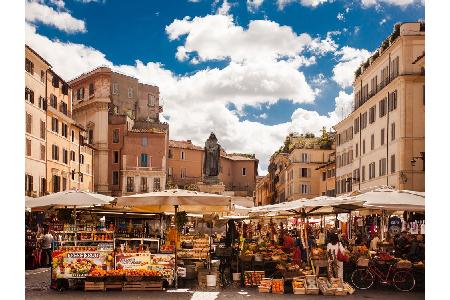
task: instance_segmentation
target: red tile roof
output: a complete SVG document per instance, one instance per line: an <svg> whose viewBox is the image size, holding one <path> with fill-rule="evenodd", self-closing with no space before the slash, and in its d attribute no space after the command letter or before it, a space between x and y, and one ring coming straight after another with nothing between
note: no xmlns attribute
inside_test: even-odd
<svg viewBox="0 0 450 300"><path fill-rule="evenodd" d="M202 151L203 149L204 148L193 144L189 141L181 141L169 140L169 147L187 149L198 150Z"/></svg>

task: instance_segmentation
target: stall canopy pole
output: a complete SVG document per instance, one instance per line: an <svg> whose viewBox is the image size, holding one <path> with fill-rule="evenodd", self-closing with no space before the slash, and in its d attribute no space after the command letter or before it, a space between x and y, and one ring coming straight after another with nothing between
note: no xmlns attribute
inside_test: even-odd
<svg viewBox="0 0 450 300"><path fill-rule="evenodd" d="M175 228L176 232L175 237L175 251L174 249L175 257L175 272L174 276L175 280L175 288L178 288L178 280L177 263L177 252L178 234L178 226L177 221L178 205L174 205L175 211Z"/></svg>
<svg viewBox="0 0 450 300"><path fill-rule="evenodd" d="M381 240L384 241L385 239L384 225L385 223L385 210L383 209L381 213L381 229L380 227L381 233Z"/></svg>

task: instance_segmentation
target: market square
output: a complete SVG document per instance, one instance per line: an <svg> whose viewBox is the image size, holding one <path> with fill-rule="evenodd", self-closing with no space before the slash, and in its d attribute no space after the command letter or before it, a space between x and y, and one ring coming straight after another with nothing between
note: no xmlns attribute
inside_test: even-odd
<svg viewBox="0 0 450 300"><path fill-rule="evenodd" d="M386 3L331 1L178 1L179 8L170 10L162 3L91 1L25 1L25 297L31 299L135 299L262 299L269 298L425 299L425 3L420 1ZM121 18L117 13L136 14L136 18ZM319 17L332 15L326 22L319 22ZM297 21L300 15L312 22Z"/></svg>

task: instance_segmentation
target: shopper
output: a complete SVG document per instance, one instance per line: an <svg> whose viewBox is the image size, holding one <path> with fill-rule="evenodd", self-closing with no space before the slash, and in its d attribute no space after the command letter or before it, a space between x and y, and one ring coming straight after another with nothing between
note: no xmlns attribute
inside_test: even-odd
<svg viewBox="0 0 450 300"><path fill-rule="evenodd" d="M42 247L41 245L42 250L41 265L43 267L49 267L51 266L52 254L52 246L53 240L54 240L52 235L49 231L48 227L44 227L44 234L42 238Z"/></svg>
<svg viewBox="0 0 450 300"><path fill-rule="evenodd" d="M373 251L377 251L378 249L378 244L380 240L379 236L377 235L379 234L374 234L370 242L370 245L369 250Z"/></svg>
<svg viewBox="0 0 450 300"><path fill-rule="evenodd" d="M408 240L407 231L402 231L401 236L396 239L395 244L395 248L396 256L399 257L403 257L407 255L410 247L410 241Z"/></svg>
<svg viewBox="0 0 450 300"><path fill-rule="evenodd" d="M419 261L423 261L425 258L425 246L423 240L423 236L419 234L412 240L407 257L410 260L414 262Z"/></svg>
<svg viewBox="0 0 450 300"><path fill-rule="evenodd" d="M337 234L333 232L329 234L329 242L327 245L327 251L331 252L331 258L329 255L329 264L333 264L333 260L336 260L337 266L337 274L338 278L342 278L343 280L343 261L338 260L338 253L340 250L341 254L345 254L346 250L343 246L341 242L340 242Z"/></svg>

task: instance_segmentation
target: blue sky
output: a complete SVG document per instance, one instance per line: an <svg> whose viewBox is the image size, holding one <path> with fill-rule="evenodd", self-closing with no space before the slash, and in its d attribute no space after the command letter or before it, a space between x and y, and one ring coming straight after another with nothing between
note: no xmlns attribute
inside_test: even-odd
<svg viewBox="0 0 450 300"><path fill-rule="evenodd" d="M330 127L350 111L352 92L351 83L352 71L390 34L395 23L424 19L424 6L421 0L360 0L356 1L298 0L256 0L251 1L175 0L168 1L110 0L38 0L26 2L26 42L43 55L64 78L69 79L100 64L109 65L119 71L130 74L147 83L157 84L160 88L165 108L164 114L165 120L170 120L171 138L186 139L202 144L211 130L216 131L220 142L227 150L255 153L260 160L260 173L266 172L268 157L280 146L287 132L318 132L322 126Z"/></svg>

